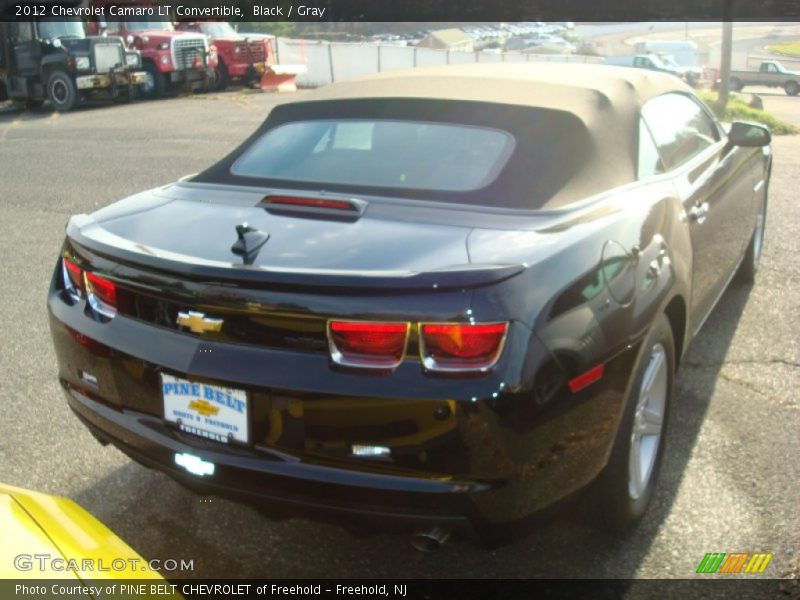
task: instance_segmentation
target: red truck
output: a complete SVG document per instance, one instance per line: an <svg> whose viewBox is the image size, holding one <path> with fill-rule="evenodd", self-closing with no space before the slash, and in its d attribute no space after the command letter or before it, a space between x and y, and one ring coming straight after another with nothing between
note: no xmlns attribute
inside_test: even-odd
<svg viewBox="0 0 800 600"><path fill-rule="evenodd" d="M216 50L205 35L176 30L171 22L156 18L134 17L116 17L114 21L101 19L90 21L88 25L89 32L95 35L105 33L124 38L130 47L140 51L142 58L142 67L146 74L145 81L140 87L141 94L146 98L157 98L163 95L169 86L180 84L191 90L212 89L216 84L216 71L218 64Z"/></svg>
<svg viewBox="0 0 800 600"><path fill-rule="evenodd" d="M218 91L224 90L232 79L237 79L248 85L259 82L267 67L273 64L273 55L269 40L266 36L258 34L239 34L228 22L201 21L203 22L179 22L176 27L178 31L197 33L209 36L217 50L218 56L214 89Z"/></svg>

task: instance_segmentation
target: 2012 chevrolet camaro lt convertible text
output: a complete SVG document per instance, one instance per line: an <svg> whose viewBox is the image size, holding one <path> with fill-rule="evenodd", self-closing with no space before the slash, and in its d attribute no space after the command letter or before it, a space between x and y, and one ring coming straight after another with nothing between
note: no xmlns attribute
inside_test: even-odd
<svg viewBox="0 0 800 600"><path fill-rule="evenodd" d="M592 498L610 529L623 530L640 518L654 491L679 361L733 275L752 281L762 246L771 160L769 131L746 122L723 126L677 77L654 72L596 65L494 64L439 67L384 74L321 88L274 108L260 128L224 160L198 174L71 219L49 290L48 305L61 382L71 408L99 440L203 493L234 497L280 516L299 514L349 523L371 521L429 534L431 545L454 529L485 535L516 530L592 483Z"/></svg>

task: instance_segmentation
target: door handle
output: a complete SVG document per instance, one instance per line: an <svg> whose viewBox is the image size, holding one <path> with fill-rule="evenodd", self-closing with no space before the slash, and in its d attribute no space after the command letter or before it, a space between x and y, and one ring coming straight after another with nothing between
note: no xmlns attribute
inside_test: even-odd
<svg viewBox="0 0 800 600"><path fill-rule="evenodd" d="M705 220L710 209L708 202L703 202L702 204L696 205L691 208L689 212L689 216L691 220L696 222L701 225Z"/></svg>

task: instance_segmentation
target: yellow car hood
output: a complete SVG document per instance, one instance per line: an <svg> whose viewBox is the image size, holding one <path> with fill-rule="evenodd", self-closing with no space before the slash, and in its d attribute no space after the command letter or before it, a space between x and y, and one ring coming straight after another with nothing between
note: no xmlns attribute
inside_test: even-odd
<svg viewBox="0 0 800 600"><path fill-rule="evenodd" d="M93 580L100 579L162 579L158 573L148 568L146 561L110 530L72 500L0 484L0 545L0 578L47 578ZM43 570L34 554L49 555ZM19 559L20 555L28 557L29 570L18 570L14 565L26 567L25 559ZM54 565L50 559L64 559ZM122 570L114 569L125 562Z"/></svg>

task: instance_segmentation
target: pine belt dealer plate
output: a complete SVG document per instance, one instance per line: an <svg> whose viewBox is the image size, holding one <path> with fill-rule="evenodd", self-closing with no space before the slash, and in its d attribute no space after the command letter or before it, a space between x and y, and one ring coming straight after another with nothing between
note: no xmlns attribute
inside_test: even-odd
<svg viewBox="0 0 800 600"><path fill-rule="evenodd" d="M249 443L247 393L242 390L193 382L162 373L161 378L165 421L179 425L181 430L209 439L225 443L233 441L244 444Z"/></svg>

